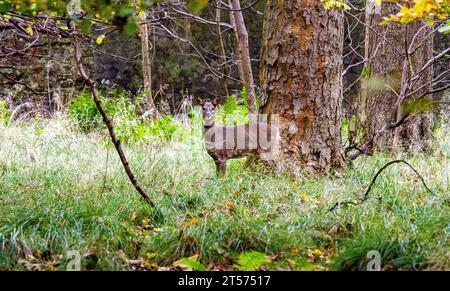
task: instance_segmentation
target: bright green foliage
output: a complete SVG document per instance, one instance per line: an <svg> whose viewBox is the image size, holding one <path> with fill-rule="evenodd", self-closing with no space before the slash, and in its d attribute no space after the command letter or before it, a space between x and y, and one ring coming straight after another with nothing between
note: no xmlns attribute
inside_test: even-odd
<svg viewBox="0 0 450 291"><path fill-rule="evenodd" d="M205 7L206 9L207 3L208 5L208 0L188 0L188 8L192 11L196 13L197 13L201 12Z"/></svg>
<svg viewBox="0 0 450 291"><path fill-rule="evenodd" d="M77 121L79 127L82 132L87 132L91 131L99 126L101 120L100 114L92 97L90 93L82 93L72 100L69 105L69 115Z"/></svg>
<svg viewBox="0 0 450 291"><path fill-rule="evenodd" d="M369 79L370 77L370 67L366 66L364 66L361 73L361 78L364 79Z"/></svg>
<svg viewBox="0 0 450 291"><path fill-rule="evenodd" d="M101 0L64 0L60 1L44 0L6 0L2 1L0 13L15 12L31 17L39 16L42 13L51 16L63 16L70 15L75 22L81 27L84 33L89 34L92 26L96 22L107 23L116 25L127 30L130 25L135 27L136 19L135 15L137 9L132 0L117 1ZM139 2L142 10L151 5L153 1L144 0ZM68 24L65 23L57 23L61 27ZM134 31L129 29L128 32L133 33ZM42 21L40 20L31 20L34 21Z"/></svg>
<svg viewBox="0 0 450 291"><path fill-rule="evenodd" d="M175 266L178 266L186 268L189 270L196 271L205 271L207 270L205 266L201 263L196 260L198 259L190 258L181 258L180 261L174 263Z"/></svg>
<svg viewBox="0 0 450 291"><path fill-rule="evenodd" d="M0 122L2 122L5 124L7 124L9 121L12 113L10 109L7 108L7 104L5 100L0 100Z"/></svg>
<svg viewBox="0 0 450 291"><path fill-rule="evenodd" d="M241 98L239 101L235 95L232 95L227 98L225 102L219 109L216 115L216 122L217 122L223 125L233 125L244 124L248 122L248 107L245 99Z"/></svg>
<svg viewBox="0 0 450 291"><path fill-rule="evenodd" d="M235 268L242 271L257 271L257 270L271 262L264 253L259 252L255 251L249 251L251 252L246 252L241 254L238 258L236 263Z"/></svg>
<svg viewBox="0 0 450 291"><path fill-rule="evenodd" d="M108 26L113 25L130 34L137 33L138 15L153 4L161 1L155 0L141 0L137 1L131 0L112 1L108 0L62 0L58 1L48 0L0 0L0 14L15 12L30 17L30 25L35 21L46 21L46 18L36 19L33 18L42 14L48 15L53 17L70 15L85 34L91 34L93 24L102 24ZM188 0L188 7L197 14L206 7L208 0ZM67 29L66 23L57 23L59 27Z"/></svg>
<svg viewBox="0 0 450 291"><path fill-rule="evenodd" d="M146 124L147 125L143 129L146 135L150 136L154 139L169 142L176 132L181 129L181 125L175 122L171 115L167 115L154 120L153 120Z"/></svg>
<svg viewBox="0 0 450 291"><path fill-rule="evenodd" d="M83 92L69 103L69 115L77 121L81 131L88 132L98 128L102 123L100 112L98 110L90 92ZM102 94L100 94L99 98L108 116L113 119L120 117L122 119L132 120L136 118L136 110L135 106L127 96L125 93L117 91L109 94L110 96L106 97Z"/></svg>
<svg viewBox="0 0 450 291"><path fill-rule="evenodd" d="M171 140L173 136L182 126L174 121L172 116L168 115L149 121L143 119L137 115L137 108L126 94L119 91L111 92L107 98L102 94L99 96L103 106L109 118L113 120L115 131L119 139L126 144L133 144L143 140L161 141L166 142ZM82 132L87 133L104 128L101 116L90 93L84 91L69 104L69 116L76 120L79 128Z"/></svg>
<svg viewBox="0 0 450 291"><path fill-rule="evenodd" d="M243 87L239 98L235 95L228 96L224 104L220 108L217 114L216 121L224 125L235 125L248 123L249 119L248 117L249 113L248 106L248 98L247 91L245 87ZM256 102L258 107L260 102L259 98L257 98Z"/></svg>

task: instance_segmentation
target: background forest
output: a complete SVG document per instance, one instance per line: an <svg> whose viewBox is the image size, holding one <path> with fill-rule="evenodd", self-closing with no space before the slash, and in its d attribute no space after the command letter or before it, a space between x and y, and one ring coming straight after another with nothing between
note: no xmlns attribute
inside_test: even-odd
<svg viewBox="0 0 450 291"><path fill-rule="evenodd" d="M450 143L449 127L450 39L449 0L346 1L324 0L283 0L94 1L0 0L0 270L369 270L371 250L380 255L380 270L450 270ZM281 152L275 162L267 163L256 157L230 160L225 178L217 177L214 162L204 148L202 111L196 98L204 99L220 98L215 123L230 126L248 123L252 113L260 113L279 123Z"/></svg>

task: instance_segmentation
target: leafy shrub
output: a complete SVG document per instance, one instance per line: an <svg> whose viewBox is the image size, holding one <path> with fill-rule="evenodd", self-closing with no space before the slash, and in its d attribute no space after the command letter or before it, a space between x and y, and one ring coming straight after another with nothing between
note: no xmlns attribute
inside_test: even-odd
<svg viewBox="0 0 450 291"><path fill-rule="evenodd" d="M176 122L170 114L157 119L148 121L143 119L119 118L115 127L116 133L120 140L129 145L134 144L143 140L147 140L163 142L168 142L172 140L176 132L180 132L183 128L182 125Z"/></svg>
<svg viewBox="0 0 450 291"><path fill-rule="evenodd" d="M175 122L172 116L168 115L154 120L148 121L141 118L136 114L136 107L128 96L124 92L116 91L110 93L107 99L101 93L99 97L106 113L113 121L117 137L125 144L134 144L145 138L158 141L170 141L176 131L182 128L181 124ZM90 132L101 127L102 123L101 116L90 93L82 93L72 101L69 106L69 115L77 121L79 127L82 132Z"/></svg>
<svg viewBox="0 0 450 291"><path fill-rule="evenodd" d="M176 123L171 115L167 115L163 117L152 121L151 121L148 126L147 134L159 140L166 141L170 141L176 132L181 129L181 125Z"/></svg>
<svg viewBox="0 0 450 291"><path fill-rule="evenodd" d="M0 122L2 122L5 124L7 124L8 123L12 113L10 109L7 108L7 104L6 101L2 100L0 100Z"/></svg>
<svg viewBox="0 0 450 291"><path fill-rule="evenodd" d="M218 118L217 120L221 123L225 125L232 125L243 124L248 123L248 117L249 113L248 106L248 98L247 91L245 87L243 87L239 98L235 95L228 96L225 102L217 114ZM259 106L260 100L257 98L256 102L258 108Z"/></svg>
<svg viewBox="0 0 450 291"><path fill-rule="evenodd" d="M79 127L82 132L90 132L99 128L102 124L102 118L90 93L86 92L83 92L74 99L72 101L69 105L69 116L76 120ZM127 95L119 91L109 93L107 98L100 92L99 97L105 111L110 118L114 120L119 135L123 134L122 128L128 125L129 121L137 118L135 111L136 110L134 105Z"/></svg>
<svg viewBox="0 0 450 291"><path fill-rule="evenodd" d="M71 101L69 105L69 116L76 120L81 131L84 132L89 132L93 130L99 126L101 121L101 116L90 93L83 92Z"/></svg>
<svg viewBox="0 0 450 291"><path fill-rule="evenodd" d="M248 110L247 101L243 99L237 100L237 97L234 95L228 97L223 105L219 110L217 116L217 120L225 125L229 125L244 124L248 122L248 115L249 111Z"/></svg>

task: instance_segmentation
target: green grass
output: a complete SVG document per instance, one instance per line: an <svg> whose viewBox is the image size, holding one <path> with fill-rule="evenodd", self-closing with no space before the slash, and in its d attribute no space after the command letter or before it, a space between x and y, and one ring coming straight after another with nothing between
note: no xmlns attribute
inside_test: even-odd
<svg viewBox="0 0 450 291"><path fill-rule="evenodd" d="M214 163L202 147L201 128L187 128L189 135L184 134L181 142L140 142L125 150L139 181L158 205L154 209L144 204L127 179L116 155L103 133L80 134L62 115L56 119L29 124L0 125L0 269L65 270L69 261L67 251L78 251L82 256L82 269L112 270L185 268L198 269L283 269L306 270L315 269L366 270L368 251L375 250L381 253L383 270L400 270L450 269L450 138L443 131L437 134L438 148L431 156L404 156L423 176L436 195L430 195L412 171L403 165L393 165L380 176L372 190L371 199L358 206L349 206L329 213L330 208L338 200L357 199L365 192L372 177L391 157L382 154L358 159L352 167L314 180L300 174L297 179L248 169L244 160L231 161L225 180L216 179Z"/></svg>

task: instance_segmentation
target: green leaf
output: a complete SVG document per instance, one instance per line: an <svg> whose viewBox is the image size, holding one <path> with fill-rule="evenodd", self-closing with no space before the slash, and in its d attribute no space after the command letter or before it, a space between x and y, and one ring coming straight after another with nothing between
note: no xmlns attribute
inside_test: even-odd
<svg viewBox="0 0 450 291"><path fill-rule="evenodd" d="M206 267L202 264L190 258L183 258L179 260L181 261L176 262L175 265L187 267L192 270L195 271L206 271Z"/></svg>
<svg viewBox="0 0 450 291"><path fill-rule="evenodd" d="M133 14L134 12L135 11L133 7L129 7L130 6L126 7L122 7L120 8L118 14L116 14L120 17L127 17Z"/></svg>
<svg viewBox="0 0 450 291"><path fill-rule="evenodd" d="M188 8L193 12L198 14L199 13L205 8L206 8L207 4L208 4L208 0L189 0L188 3Z"/></svg>
<svg viewBox="0 0 450 291"><path fill-rule="evenodd" d="M242 271L254 271L258 270L265 265L270 262L265 254L260 252L255 251L251 251L251 252L242 253L239 257L236 265L234 265L235 268Z"/></svg>
<svg viewBox="0 0 450 291"><path fill-rule="evenodd" d="M450 33L450 20L446 22L446 23L439 27L438 31L443 34L446 35L449 33Z"/></svg>
<svg viewBox="0 0 450 291"><path fill-rule="evenodd" d="M12 6L10 3L0 3L0 13L10 12L9 11L11 10Z"/></svg>
<svg viewBox="0 0 450 291"><path fill-rule="evenodd" d="M90 35L92 31L92 24L90 20L86 19L84 20L82 20L79 25L80 28L84 35Z"/></svg>
<svg viewBox="0 0 450 291"><path fill-rule="evenodd" d="M124 30L127 34L132 35L136 33L138 29L137 26L136 22L134 18L129 18L127 23L124 27Z"/></svg>

